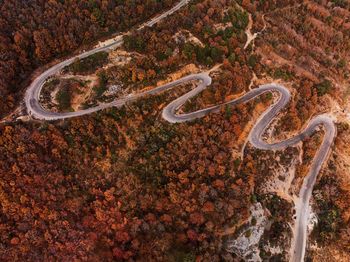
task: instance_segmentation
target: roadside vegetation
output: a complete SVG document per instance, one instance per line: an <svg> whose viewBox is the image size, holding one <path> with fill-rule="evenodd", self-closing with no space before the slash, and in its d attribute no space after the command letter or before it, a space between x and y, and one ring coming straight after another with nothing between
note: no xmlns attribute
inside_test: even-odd
<svg viewBox="0 0 350 262"><path fill-rule="evenodd" d="M71 78L66 79L62 78L60 79L55 77L50 79L44 84L41 95L40 102L46 109L53 111L63 112L68 111L73 111L72 104L76 98L76 97L80 96L84 96L88 86L91 82L79 79Z"/></svg>
<svg viewBox="0 0 350 262"><path fill-rule="evenodd" d="M93 99L100 100L103 94L104 94L107 89L108 76L106 75L105 71L99 71L97 74L98 78L98 82L96 86L93 88L94 94L95 92L95 98Z"/></svg>
<svg viewBox="0 0 350 262"><path fill-rule="evenodd" d="M338 239L340 235L343 222L341 216L341 211L337 205L324 190L326 188L333 188L335 191L337 181L332 177L325 176L327 177L322 177L319 183L316 187L314 193L314 197L316 201L315 206L318 220L311 234L312 238L320 245L326 245Z"/></svg>
<svg viewBox="0 0 350 262"><path fill-rule="evenodd" d="M64 73L81 74L87 74L92 73L94 72L105 64L108 60L108 53L106 52L99 52L82 59L78 59L72 64L63 69Z"/></svg>
<svg viewBox="0 0 350 262"><path fill-rule="evenodd" d="M52 102L52 98L53 100L52 93L56 90L54 89L58 88L61 81L59 78L54 77L47 80L44 85L41 92L40 103L44 105L47 105L47 108L50 109L52 108L52 105L50 105Z"/></svg>
<svg viewBox="0 0 350 262"><path fill-rule="evenodd" d="M59 110L62 111L66 111L70 109L71 105L71 96L70 92L69 87L68 85L65 85L61 87L56 96L56 99L58 103Z"/></svg>

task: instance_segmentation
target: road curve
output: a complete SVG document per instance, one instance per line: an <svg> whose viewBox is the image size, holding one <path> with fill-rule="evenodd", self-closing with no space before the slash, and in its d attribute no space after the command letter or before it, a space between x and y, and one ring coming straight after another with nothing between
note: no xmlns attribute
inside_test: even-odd
<svg viewBox="0 0 350 262"><path fill-rule="evenodd" d="M274 83L260 86L259 88L253 89L241 97L222 104L216 105L208 108L185 114L177 114L176 111L187 101L201 92L211 84L212 80L210 76L206 73L200 73L187 76L178 80L138 94L130 95L120 99L92 108L75 112L63 113L49 112L42 108L39 102L38 98L40 94L40 86L31 92L32 96L28 97L31 105L30 110L31 115L39 119L46 120L54 120L63 119L85 115L104 109L112 107L120 107L127 103L148 95L154 95L190 81L199 81L197 87L173 101L165 107L162 113L162 117L167 121L173 123L180 123L189 121L203 117L210 113L219 111L222 106L227 105L232 106L247 102L267 92L276 92L280 95L278 100L263 113L252 129L249 136L249 140L254 147L264 150L281 150L290 146L294 146L313 134L319 126L324 126L326 132L323 142L314 159L308 175L304 180L300 193L299 200L296 207L296 214L295 233L292 250L292 261L295 262L303 261L305 252L307 233L307 225L309 213L309 204L315 182L319 172L328 155L336 135L336 129L332 119L325 115L320 115L312 119L304 130L298 134L286 140L270 144L264 141L262 138L270 123L287 104L291 97L289 90L283 86Z"/></svg>
<svg viewBox="0 0 350 262"><path fill-rule="evenodd" d="M42 88L46 80L50 77L56 74L61 71L64 67L68 66L73 63L77 59L82 59L99 52L104 51L109 51L121 46L123 43L123 34L114 38L114 39L111 43L104 46L98 47L88 51L75 56L60 63L52 67L44 72L34 80L28 88L25 95L24 99L28 114L34 118L45 120L49 120L62 119L70 117L79 116L92 113L105 108L112 106L113 103L105 105L101 105L96 108L94 108L70 114L49 114L43 109L39 103L39 97ZM150 27L172 14L184 6L188 4L191 0L182 0L169 10L145 23L138 27L137 30L141 30L146 26Z"/></svg>
<svg viewBox="0 0 350 262"><path fill-rule="evenodd" d="M321 115L316 117L311 120L304 130L295 136L285 140L270 144L263 140L263 136L270 123L287 104L291 100L291 95L288 89L283 86L274 83L260 86L259 88L251 90L241 97L227 102L204 109L189 113L183 114L177 114L176 111L187 101L201 92L211 84L212 80L208 73L203 73L190 75L175 81L138 94L132 94L117 100L84 110L74 112L60 113L47 111L40 104L40 94L45 81L50 77L72 63L78 58L82 59L100 51L107 51L115 48L123 44L122 36L116 38L114 42L108 45L94 49L66 60L52 67L43 73L33 81L27 90L25 96L25 102L28 114L37 119L44 120L55 120L64 119L86 115L101 110L112 107L120 107L124 105L147 95L154 95L190 81L198 81L197 87L173 101L165 107L162 113L162 117L167 121L174 123L180 123L189 121L203 117L210 113L219 111L222 106L227 105L232 106L247 102L267 92L275 92L279 94L279 99L264 112L252 129L249 136L249 140L254 147L264 150L281 150L290 146L294 146L313 134L319 126L323 126L325 130L325 135L322 143L313 161L308 174L303 183L299 197L299 201L296 205L296 213L295 234L292 243L291 261L295 262L299 262L304 260L307 235L307 225L309 213L309 204L315 182L323 164L326 160L336 135L336 129L332 119L326 115ZM152 26L160 20L176 11L189 2L189 0L184 0L165 13L140 26L139 30L146 26Z"/></svg>
<svg viewBox="0 0 350 262"><path fill-rule="evenodd" d="M211 79L208 75L200 74L196 78L202 81L197 88L178 98L165 107L162 115L164 119L172 123L179 123L188 121L205 116L211 112L219 110L221 106L228 105L232 106L247 102L267 92L276 92L280 94L279 99L262 114L250 132L249 139L250 143L255 147L264 150L281 150L290 146L294 146L313 134L319 126L323 126L325 130L325 135L322 143L313 161L308 174L305 178L299 194L299 198L296 204L296 221L294 227L294 237L292 241L291 254L291 262L297 262L304 261L307 235L307 225L310 212L309 206L313 188L315 184L318 174L327 158L336 135L336 128L331 118L326 115L321 115L317 116L310 121L304 130L295 136L285 140L270 144L261 139L269 125L278 114L287 104L291 97L289 90L283 86L274 83L263 85L256 89L253 89L244 95L238 98L222 104L190 113L180 115L176 114L176 110L184 104L189 99L199 93L211 84Z"/></svg>
<svg viewBox="0 0 350 262"><path fill-rule="evenodd" d="M310 211L309 206L313 188L319 173L330 152L336 133L336 128L332 119L326 115L321 115L314 117L300 133L288 139L270 144L263 140L263 136L266 130L279 113L290 101L291 95L288 89L283 86L274 83L263 85L256 89L253 89L241 97L216 106L181 115L176 114L176 110L180 108L187 100L199 93L211 84L211 78L207 75L201 74L195 77L201 81L197 88L175 100L165 107L162 114L163 118L172 123L179 123L193 120L204 116L211 112L218 111L222 106L228 105L232 106L247 102L267 92L276 92L280 94L279 99L262 114L250 132L249 139L250 143L256 148L263 150L282 150L290 146L294 146L305 139L311 136L320 126L324 126L325 135L322 143L314 158L308 174L304 180L299 194L299 198L296 204L296 219L294 227L294 237L292 241L291 253L291 257L290 261L295 262L304 261L307 235L307 227Z"/></svg>

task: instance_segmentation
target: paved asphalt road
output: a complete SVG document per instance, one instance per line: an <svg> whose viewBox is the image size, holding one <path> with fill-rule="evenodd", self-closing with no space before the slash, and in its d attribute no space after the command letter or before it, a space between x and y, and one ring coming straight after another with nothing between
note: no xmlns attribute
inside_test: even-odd
<svg viewBox="0 0 350 262"><path fill-rule="evenodd" d="M73 63L77 59L82 59L87 57L98 52L112 50L122 45L123 43L123 35L120 35L110 44L96 48L73 57L58 64L52 67L43 73L34 80L29 87L26 92L25 97L25 102L28 114L35 118L45 120L54 120L61 119L89 114L108 107L116 105L116 102L111 104L101 105L95 108L90 109L72 113L59 114L45 111L41 106L39 102L39 97L42 88L46 80L51 76L56 74L65 67ZM183 0L169 10L145 23L143 25L139 26L137 30L140 30L146 26L152 26L163 19L172 14L190 2L190 0Z"/></svg>
<svg viewBox="0 0 350 262"><path fill-rule="evenodd" d="M249 140L254 147L265 150L281 150L290 146L294 146L316 131L319 126L324 126L326 133L323 142L315 157L310 169L308 176L304 180L300 193L299 202L296 206L296 222L291 261L296 262L303 261L304 259L307 235L307 225L309 213L309 204L312 193L312 190L323 163L325 162L336 134L336 128L331 118L325 115L321 115L312 119L306 128L297 135L286 140L271 144L269 144L262 139L263 135L271 122L277 115L287 104L291 97L290 91L281 85L273 84L264 85L250 91L241 97L225 103L201 110L185 114L177 114L176 110L183 105L186 101L200 93L211 84L212 78L206 73L196 74L190 75L170 83L142 93L130 95L120 99L88 109L75 112L62 113L50 112L42 108L39 102L40 93L43 85L48 78L57 73L66 66L70 65L76 58L82 58L87 57L97 52L110 50L122 45L122 35L112 43L112 44L94 49L69 59L58 64L46 71L33 81L26 93L25 98L28 113L34 118L44 120L55 120L81 116L112 107L118 107L123 106L126 102L130 102L147 95L156 94L190 81L195 81L199 83L196 88L175 100L165 107L162 113L162 117L166 120L172 123L177 123L189 121L202 117L212 112L217 112L223 105L237 105L241 103L245 103L267 92L276 92L280 95L278 101L268 108L256 123L249 136ZM189 0L181 1L181 2L173 8L160 16L139 27L140 30L145 26L151 26L188 3Z"/></svg>

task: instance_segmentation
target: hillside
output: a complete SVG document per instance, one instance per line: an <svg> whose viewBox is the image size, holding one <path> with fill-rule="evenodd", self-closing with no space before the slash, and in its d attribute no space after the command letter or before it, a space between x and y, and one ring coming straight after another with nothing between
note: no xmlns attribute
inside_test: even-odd
<svg viewBox="0 0 350 262"><path fill-rule="evenodd" d="M301 261L349 261L350 247L349 207L350 191L350 153L347 142L350 138L349 75L350 1L236 1L232 0L158 1L19 1L5 0L0 5L0 51L4 58L0 62L0 93L4 120L0 125L0 229L0 260L31 261L63 260L112 261ZM305 218L305 245L297 242ZM310 193L311 200L302 196L303 189ZM250 95L255 98L243 102L239 100ZM268 90L253 96L261 88ZM200 89L195 96L188 95ZM314 173L315 185L311 183Z"/></svg>

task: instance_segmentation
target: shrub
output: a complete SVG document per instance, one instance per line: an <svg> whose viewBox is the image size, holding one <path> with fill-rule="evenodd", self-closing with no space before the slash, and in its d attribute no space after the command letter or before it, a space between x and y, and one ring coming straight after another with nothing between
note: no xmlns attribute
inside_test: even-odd
<svg viewBox="0 0 350 262"><path fill-rule="evenodd" d="M331 90L332 84L330 80L323 80L323 81L315 86L317 91L318 96L322 96L329 93Z"/></svg>
<svg viewBox="0 0 350 262"><path fill-rule="evenodd" d="M60 90L59 91L56 96L56 99L59 105L58 105L60 110L66 110L70 108L71 104L71 96L69 91L68 86L62 86L64 87Z"/></svg>
<svg viewBox="0 0 350 262"><path fill-rule="evenodd" d="M76 74L87 73L95 71L105 63L107 62L108 57L108 53L106 52L99 52L87 57L82 59L78 59L72 64L65 68L64 71L72 72L72 73Z"/></svg>

